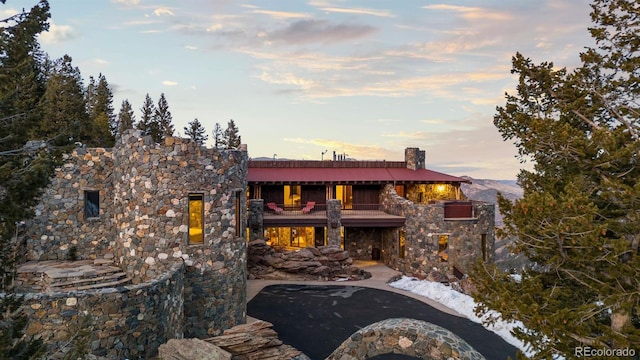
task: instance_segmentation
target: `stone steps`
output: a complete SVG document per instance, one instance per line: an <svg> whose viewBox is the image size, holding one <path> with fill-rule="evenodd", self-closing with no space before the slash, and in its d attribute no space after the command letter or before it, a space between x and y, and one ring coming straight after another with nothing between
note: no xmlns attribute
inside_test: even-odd
<svg viewBox="0 0 640 360"><path fill-rule="evenodd" d="M101 287L107 287L127 282L131 280L127 275L118 268L116 272L101 272L106 275L99 276L81 277L70 277L55 279L58 280L69 280L67 281L54 281L49 284L49 288L60 291L79 290L83 290Z"/></svg>
<svg viewBox="0 0 640 360"><path fill-rule="evenodd" d="M18 267L17 286L27 292L61 292L85 290L120 286L130 283L132 279L120 268L113 265L112 260L106 259L98 259L94 260L64 261L38 261L26 263Z"/></svg>

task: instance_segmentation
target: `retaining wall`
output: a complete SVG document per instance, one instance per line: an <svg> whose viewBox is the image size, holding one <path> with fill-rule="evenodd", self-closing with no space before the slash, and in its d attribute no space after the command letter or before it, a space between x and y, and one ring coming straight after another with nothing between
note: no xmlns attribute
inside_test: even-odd
<svg viewBox="0 0 640 360"><path fill-rule="evenodd" d="M144 283L87 291L74 291L63 293L35 293L25 294L23 307L30 320L25 334L41 339L47 344L50 357L66 345L80 328L88 329L90 349L92 354L113 359L146 359L157 355L157 347L170 339L183 337L184 331L183 310L184 266L181 261L174 261L171 267L155 279Z"/></svg>

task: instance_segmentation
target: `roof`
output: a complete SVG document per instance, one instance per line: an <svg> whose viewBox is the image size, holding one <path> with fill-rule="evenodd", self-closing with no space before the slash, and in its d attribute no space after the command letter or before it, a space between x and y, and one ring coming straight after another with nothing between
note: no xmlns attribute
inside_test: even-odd
<svg viewBox="0 0 640 360"><path fill-rule="evenodd" d="M470 180L426 169L413 170L408 168L390 167L287 167L250 167L248 169L248 183L279 184L293 183L298 184L324 184L328 183L341 184L363 184L408 183L470 183Z"/></svg>

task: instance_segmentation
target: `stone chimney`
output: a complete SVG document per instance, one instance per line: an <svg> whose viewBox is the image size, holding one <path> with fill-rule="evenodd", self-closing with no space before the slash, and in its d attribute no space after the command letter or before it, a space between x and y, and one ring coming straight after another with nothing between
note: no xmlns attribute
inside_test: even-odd
<svg viewBox="0 0 640 360"><path fill-rule="evenodd" d="M418 148L405 148L405 160L407 168L414 170L421 169L425 169L426 165L426 156L425 151Z"/></svg>

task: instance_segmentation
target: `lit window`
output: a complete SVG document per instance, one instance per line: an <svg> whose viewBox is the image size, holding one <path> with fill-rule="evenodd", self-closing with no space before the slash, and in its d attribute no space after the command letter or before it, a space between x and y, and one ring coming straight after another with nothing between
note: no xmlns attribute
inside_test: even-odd
<svg viewBox="0 0 640 360"><path fill-rule="evenodd" d="M99 191L84 191L84 209L85 219L94 218L99 218L99 200L100 198Z"/></svg>
<svg viewBox="0 0 640 360"><path fill-rule="evenodd" d="M284 185L284 205L287 207L296 207L300 206L301 196L301 185Z"/></svg>
<svg viewBox="0 0 640 360"><path fill-rule="evenodd" d="M438 235L438 252L439 262L448 262L448 247L449 235Z"/></svg>
<svg viewBox="0 0 640 360"><path fill-rule="evenodd" d="M193 193L188 195L189 201L188 208L189 214L189 244L203 244L204 240L204 194Z"/></svg>
<svg viewBox="0 0 640 360"><path fill-rule="evenodd" d="M240 191L236 191L235 194L235 235L239 237L243 236L242 235L242 231L241 216L240 217L241 211L241 196L242 192Z"/></svg>
<svg viewBox="0 0 640 360"><path fill-rule="evenodd" d="M400 258L404 259L406 255L406 240L405 233L404 231L400 231L399 234L399 258Z"/></svg>

